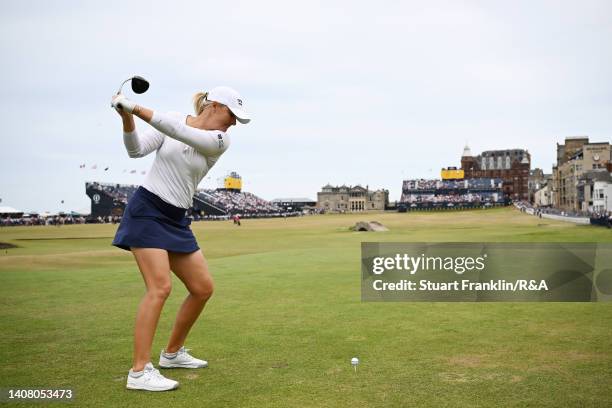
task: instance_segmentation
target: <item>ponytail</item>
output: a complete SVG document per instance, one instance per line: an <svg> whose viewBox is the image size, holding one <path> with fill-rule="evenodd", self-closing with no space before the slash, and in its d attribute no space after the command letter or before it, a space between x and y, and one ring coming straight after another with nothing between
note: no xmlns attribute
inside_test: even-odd
<svg viewBox="0 0 612 408"><path fill-rule="evenodd" d="M193 104L196 115L200 115L205 108L207 106L213 103L212 102L207 100L208 94L208 92L199 92L194 95L193 100Z"/></svg>

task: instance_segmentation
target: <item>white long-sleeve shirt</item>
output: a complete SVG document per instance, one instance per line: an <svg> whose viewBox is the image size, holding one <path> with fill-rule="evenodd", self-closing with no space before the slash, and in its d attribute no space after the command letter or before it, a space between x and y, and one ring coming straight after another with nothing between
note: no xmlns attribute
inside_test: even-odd
<svg viewBox="0 0 612 408"><path fill-rule="evenodd" d="M198 184L230 145L229 135L222 131L216 130L212 131L197 129L186 124L187 115L176 112L164 113L154 112L150 124L153 128L148 127L141 135L135 130L131 132L124 132L123 139L128 154L130 158L144 157L157 149L155 160L142 185L143 187L157 195L163 200L175 206L187 209L193 205L193 196Z"/></svg>

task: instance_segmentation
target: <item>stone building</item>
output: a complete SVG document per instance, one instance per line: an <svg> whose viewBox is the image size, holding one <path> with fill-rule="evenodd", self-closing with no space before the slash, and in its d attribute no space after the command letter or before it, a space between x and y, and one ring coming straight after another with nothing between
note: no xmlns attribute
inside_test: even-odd
<svg viewBox="0 0 612 408"><path fill-rule="evenodd" d="M565 144L557 144L557 163L553 168L553 189L552 194L555 207L566 210L585 211L589 204L585 207L584 202L592 202L589 189L579 192L578 185L586 183L580 181L586 172L594 171L609 172L611 157L611 150L609 142L590 143L588 137L569 137L565 139Z"/></svg>
<svg viewBox="0 0 612 408"><path fill-rule="evenodd" d="M473 156L469 147L465 146L461 159L461 166L464 171L464 178L499 178L503 180L503 184L502 188L504 193L513 200L529 200L529 195L528 182L530 171L531 157L527 150L521 149L514 149L485 151L477 156Z"/></svg>
<svg viewBox="0 0 612 408"><path fill-rule="evenodd" d="M365 188L359 185L353 186L348 186L344 185L337 187L326 184L317 195L317 208L332 212L355 212L377 210L384 210L388 204L388 190L382 189L374 191L370 190L367 185Z"/></svg>

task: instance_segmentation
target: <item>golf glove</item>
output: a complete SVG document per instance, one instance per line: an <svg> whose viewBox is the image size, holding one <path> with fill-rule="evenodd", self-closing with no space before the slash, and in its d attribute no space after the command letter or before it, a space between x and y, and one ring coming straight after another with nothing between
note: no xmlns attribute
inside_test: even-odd
<svg viewBox="0 0 612 408"><path fill-rule="evenodd" d="M128 99L122 94L120 94L113 98L111 105L117 110L122 110L123 112L132 113L136 104Z"/></svg>

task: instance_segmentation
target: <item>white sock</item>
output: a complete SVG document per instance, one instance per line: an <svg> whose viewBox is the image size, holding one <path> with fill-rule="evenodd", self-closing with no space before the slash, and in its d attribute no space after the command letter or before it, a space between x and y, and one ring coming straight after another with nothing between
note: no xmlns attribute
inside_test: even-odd
<svg viewBox="0 0 612 408"><path fill-rule="evenodd" d="M129 371L129 376L134 377L132 378L137 378L141 377L144 373L144 370L136 372L131 369Z"/></svg>

